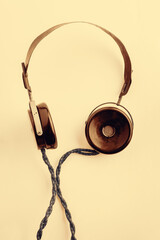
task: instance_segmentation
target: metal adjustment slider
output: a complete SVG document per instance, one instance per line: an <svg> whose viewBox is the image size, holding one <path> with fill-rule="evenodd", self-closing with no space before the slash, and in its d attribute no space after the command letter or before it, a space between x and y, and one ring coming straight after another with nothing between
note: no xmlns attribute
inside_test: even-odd
<svg viewBox="0 0 160 240"><path fill-rule="evenodd" d="M35 105L35 101L31 100L29 103L29 104L32 114L34 122L37 135L40 136L44 133L43 132L40 119L39 116L36 104Z"/></svg>
<svg viewBox="0 0 160 240"><path fill-rule="evenodd" d="M22 75L24 86L27 90L31 92L31 88L28 81L28 74L26 70L25 64L23 62L22 65L22 71L23 69Z"/></svg>
<svg viewBox="0 0 160 240"><path fill-rule="evenodd" d="M125 82L122 87L119 97L117 104L120 104L122 97L127 94L128 91L131 84L131 80L130 82L125 83L127 82Z"/></svg>

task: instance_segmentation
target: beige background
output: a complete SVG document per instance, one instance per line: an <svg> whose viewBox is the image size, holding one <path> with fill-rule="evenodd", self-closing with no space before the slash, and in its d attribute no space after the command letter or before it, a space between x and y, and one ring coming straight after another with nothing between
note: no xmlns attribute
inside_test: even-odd
<svg viewBox="0 0 160 240"><path fill-rule="evenodd" d="M0 95L1 107L0 130L0 148L1 152L0 171L0 239L11 240L27 240L36 239L36 232L49 202L51 194L51 187L50 176L46 167L41 158L41 153L37 150L30 124L27 111L28 107L28 98L27 93L23 87L21 76L21 63L25 58L29 46L36 36L50 27L56 24L67 21L80 20L90 21L106 28L118 36L125 45L130 55L133 67L132 86L127 96L123 98L122 103L132 114L135 124L133 139L127 148L120 153L111 156L102 154L94 157L86 157L74 155L69 158L63 166L61 175L62 191L70 209L76 226L76 237L80 240L136 240L160 240L160 160L159 145L160 127L160 103L159 99L160 81L159 59L160 53L159 11L160 5L158 0L111 1L105 0L94 1L82 0L34 1L7 0L0 3L1 12L0 17L1 30L0 49L0 76L1 82ZM56 31L42 42L35 51L30 67L29 75L36 103L46 102L50 109L58 137L58 149L46 151L52 164L56 168L59 159L63 153L76 147L89 147L84 134L85 121L92 109L103 102L116 101L123 82L123 62L118 48L111 38L101 31L91 26L80 24L67 26ZM66 240L70 238L68 223L58 200L57 200L42 239L53 239Z"/></svg>

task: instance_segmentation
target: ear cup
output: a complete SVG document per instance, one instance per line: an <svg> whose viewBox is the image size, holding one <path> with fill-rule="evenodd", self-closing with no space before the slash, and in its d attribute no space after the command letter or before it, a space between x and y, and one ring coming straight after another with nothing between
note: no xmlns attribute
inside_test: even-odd
<svg viewBox="0 0 160 240"><path fill-rule="evenodd" d="M132 137L133 131L133 122L132 118L130 114L125 108L120 105L119 105L112 103L108 103L96 108L90 115L86 123L86 125L85 132L88 143L96 150L103 153L108 154L116 153L122 150L127 146L130 141Z"/></svg>
<svg viewBox="0 0 160 240"><path fill-rule="evenodd" d="M35 135L36 141L39 149L45 148L49 149L53 149L57 148L57 139L55 130L51 116L48 108L46 104L44 103L40 103L42 104L37 105L37 108L39 115L42 127L43 133L41 136L38 136L35 129L35 126L32 114L32 113L29 109L29 114Z"/></svg>

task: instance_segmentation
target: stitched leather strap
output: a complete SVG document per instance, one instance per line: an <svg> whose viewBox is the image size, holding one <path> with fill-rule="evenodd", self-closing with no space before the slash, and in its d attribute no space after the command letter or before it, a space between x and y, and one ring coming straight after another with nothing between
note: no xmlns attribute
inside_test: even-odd
<svg viewBox="0 0 160 240"><path fill-rule="evenodd" d="M65 25L71 24L74 23L84 23L92 25L100 29L112 37L118 45L122 54L124 61L124 83L121 91L119 97L120 98L128 92L131 82L131 74L132 70L131 67L131 63L130 58L125 47L121 41L113 34L111 32L100 26L89 22L80 21L77 21L73 22L68 22L56 25L47 30L41 34L33 41L28 50L26 58L25 63L22 63L23 73L23 75L22 73L25 88L30 92L31 92L31 88L28 81L28 76L27 72L28 70L29 64L32 54L34 50L41 40L55 30Z"/></svg>

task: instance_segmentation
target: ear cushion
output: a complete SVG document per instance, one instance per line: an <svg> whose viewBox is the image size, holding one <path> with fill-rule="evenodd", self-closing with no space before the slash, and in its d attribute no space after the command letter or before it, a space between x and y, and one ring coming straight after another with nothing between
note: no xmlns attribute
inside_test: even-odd
<svg viewBox="0 0 160 240"><path fill-rule="evenodd" d="M94 110L90 115L86 123L86 126L85 131L88 142L92 147L98 151L103 153L108 154L116 153L122 150L127 146L130 141L132 137L133 129L133 121L131 116L127 110L123 107L119 105L113 104L110 105L106 104L107 105Z"/></svg>
<svg viewBox="0 0 160 240"><path fill-rule="evenodd" d="M57 148L57 139L55 130L51 116L48 108L46 104L44 103L40 103L42 104L37 105L37 108L39 115L42 127L43 133L41 136L38 136L36 133L33 117L31 112L29 109L29 114L33 128L35 135L36 141L39 149L45 148L49 149L53 149Z"/></svg>

